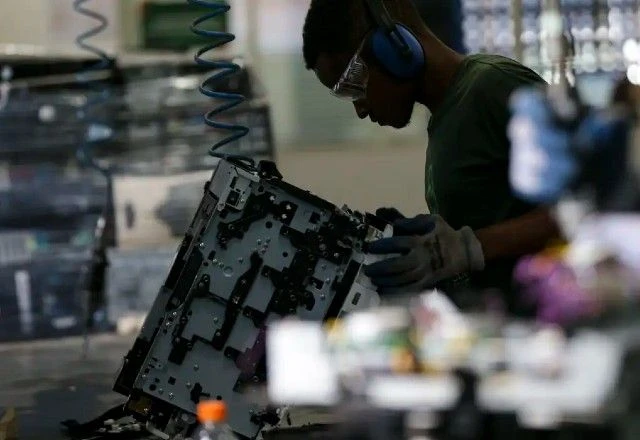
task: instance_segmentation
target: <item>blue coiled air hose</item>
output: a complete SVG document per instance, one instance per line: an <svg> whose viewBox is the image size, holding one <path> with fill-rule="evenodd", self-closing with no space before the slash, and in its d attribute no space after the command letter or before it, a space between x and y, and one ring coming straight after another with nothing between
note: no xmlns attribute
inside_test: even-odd
<svg viewBox="0 0 640 440"><path fill-rule="evenodd" d="M202 94L221 102L219 106L204 115L204 121L209 127L229 133L226 137L214 144L208 152L212 156L227 160L238 160L254 165L254 160L244 156L217 152L220 148L247 135L250 128L238 124L219 122L221 121L213 119L222 113L239 105L246 100L242 94L219 92L214 89L215 84L239 72L240 66L230 61L204 59L204 55L234 40L235 36L231 33L209 30L205 28L206 24L211 22L217 17L228 12L231 8L226 2L218 0L186 0L189 4L209 9L211 12L205 14L193 21L190 28L193 33L211 40L211 43L198 50L194 58L197 64L207 68L214 72L203 81L199 88Z"/></svg>
<svg viewBox="0 0 640 440"><path fill-rule="evenodd" d="M107 54L96 46L88 44L87 40L101 33L108 27L109 23L105 16L92 10L88 9L83 5L91 0L74 0L73 7L74 11L97 22L96 26L81 34L75 40L77 46L97 57L97 61L79 73L79 81L88 85L91 92L82 106L78 111L78 118L84 123L85 132L80 142L80 146L77 151L77 156L80 163L101 172L108 180L110 176L110 170L106 167L101 166L95 159L93 155L93 148L97 143L106 141L113 136L112 128L105 122L94 116L94 109L103 108L110 98L110 88L106 85L101 85L100 80L93 84L88 76L92 73L103 71L111 66L111 61Z"/></svg>

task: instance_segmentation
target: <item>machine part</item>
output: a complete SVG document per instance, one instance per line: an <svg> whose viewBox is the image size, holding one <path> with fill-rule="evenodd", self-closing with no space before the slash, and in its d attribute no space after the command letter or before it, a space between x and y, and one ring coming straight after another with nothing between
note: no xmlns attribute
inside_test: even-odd
<svg viewBox="0 0 640 440"><path fill-rule="evenodd" d="M204 25L222 14L227 13L231 7L221 0L186 0L190 4L210 9L211 12L195 20L190 27L192 32L211 41L211 43L198 50L195 56L195 63L216 72L203 81L199 88L200 92L206 96L224 102L223 104L205 114L204 120L207 125L218 130L229 132L229 136L219 141L210 148L210 155L224 159L242 161L254 165L253 159L242 156L217 152L220 148L245 136L249 133L249 128L235 123L225 123L213 118L239 105L245 101L245 97L241 94L216 91L212 86L225 80L234 75L240 70L240 66L230 61L204 59L204 55L234 40L235 36L229 33L213 31L205 29Z"/></svg>
<svg viewBox="0 0 640 440"><path fill-rule="evenodd" d="M229 406L229 424L236 433L245 438L254 438L264 425L278 423L275 411L251 402L253 387L266 381L265 338L270 324L288 315L297 315L300 319L321 321L339 317L348 311L380 304L378 294L361 272L363 266L373 261L362 250L364 242L392 235L392 227L375 216L338 208L329 202L285 182L272 162L260 162L257 169L222 159L205 189L203 199L179 249L176 258L133 347L127 355L114 387L116 391L128 397L127 411L156 430L171 436L189 434L194 424L183 422L185 417L192 421L200 398L223 399Z"/></svg>

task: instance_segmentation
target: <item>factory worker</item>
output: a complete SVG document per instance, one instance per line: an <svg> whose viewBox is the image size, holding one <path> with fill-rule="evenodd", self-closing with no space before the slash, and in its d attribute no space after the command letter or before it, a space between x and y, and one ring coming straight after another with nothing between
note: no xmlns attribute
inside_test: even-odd
<svg viewBox="0 0 640 440"><path fill-rule="evenodd" d="M336 97L351 101L359 117L377 124L401 129L409 124L415 104L425 105L430 112L424 186L415 188L424 192L430 214L407 219L393 209L381 209L377 213L395 223L395 236L372 244L369 251L387 257L366 269L381 294L410 293L437 286L455 297L455 292L489 290L503 291L511 313L521 313L510 291L513 267L519 257L537 251L560 234L548 210L520 200L512 192L509 181L510 145L507 136L509 117L509 97L516 88L544 83L538 74L514 61L498 55L461 55L441 42L425 24L411 0L312 0L303 31L303 53L306 67L314 71L318 79ZM381 176L380 184L395 177Z"/></svg>

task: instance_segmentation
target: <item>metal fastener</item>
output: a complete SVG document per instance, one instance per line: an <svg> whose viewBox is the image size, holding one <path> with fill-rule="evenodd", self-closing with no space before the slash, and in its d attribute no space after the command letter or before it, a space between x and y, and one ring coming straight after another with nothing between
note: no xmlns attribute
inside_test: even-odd
<svg viewBox="0 0 640 440"><path fill-rule="evenodd" d="M244 259L241 257L242 258L238 258L238 262L241 263L243 263Z"/></svg>
<svg viewBox="0 0 640 440"><path fill-rule="evenodd" d="M325 294L321 294L320 296L321 300L325 300L326 297Z"/></svg>
<svg viewBox="0 0 640 440"><path fill-rule="evenodd" d="M218 265L220 268L224 267L224 263L223 262L219 262Z"/></svg>
<svg viewBox="0 0 640 440"><path fill-rule="evenodd" d="M218 262L217 258L214 258L212 261L213 264L216 264Z"/></svg>
<svg viewBox="0 0 640 440"><path fill-rule="evenodd" d="M188 382L185 384L186 388L191 388L191 384L192 383Z"/></svg>
<svg viewBox="0 0 640 440"><path fill-rule="evenodd" d="M257 239L257 244L261 244L262 242L262 240L261 239Z"/></svg>
<svg viewBox="0 0 640 440"><path fill-rule="evenodd" d="M204 242L201 242L199 245L200 248L204 248L206 246Z"/></svg>
<svg viewBox="0 0 640 440"><path fill-rule="evenodd" d="M159 390L158 388L158 393L161 394L163 394L164 391L161 387Z"/></svg>
<svg viewBox="0 0 640 440"><path fill-rule="evenodd" d="M199 365L198 364L194 364L194 368L193 366L194 370L198 371L197 370L199 369Z"/></svg>
<svg viewBox="0 0 640 440"><path fill-rule="evenodd" d="M214 323L216 323L220 320L219 319L218 317L214 317L213 319Z"/></svg>
<svg viewBox="0 0 640 440"><path fill-rule="evenodd" d="M173 393L169 393L169 399L173 399L174 398L174 394Z"/></svg>

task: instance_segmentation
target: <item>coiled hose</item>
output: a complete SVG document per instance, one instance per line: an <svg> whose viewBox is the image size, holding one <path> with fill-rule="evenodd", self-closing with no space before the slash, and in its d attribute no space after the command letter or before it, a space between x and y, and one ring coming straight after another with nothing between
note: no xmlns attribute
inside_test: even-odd
<svg viewBox="0 0 640 440"><path fill-rule="evenodd" d="M230 61L205 59L204 55L234 40L235 36L231 33L209 30L205 28L207 22L211 23L217 17L228 12L231 8L226 2L218 0L186 0L189 4L206 8L211 11L193 21L190 28L194 34L208 39L212 42L198 50L194 58L196 63L213 71L200 85L199 90L202 94L221 102L219 106L208 112L204 116L205 123L210 127L229 133L226 137L214 144L208 152L212 156L227 160L246 162L253 166L255 164L254 160L245 156L217 152L220 148L240 139L248 134L249 128L238 124L226 123L215 119L220 114L237 106L246 100L242 94L215 91L214 85L239 72L240 66Z"/></svg>
<svg viewBox="0 0 640 440"><path fill-rule="evenodd" d="M79 82L86 84L90 92L82 106L78 111L78 119L83 122L86 130L80 141L80 145L77 151L77 156L80 163L98 171L108 179L110 178L110 170L106 167L100 165L93 156L93 148L97 143L106 141L113 136L113 130L105 122L94 116L94 109L101 108L109 101L110 92L109 87L98 82L92 83L89 77L91 73L105 70L111 65L111 61L107 54L96 46L88 44L87 40L103 32L109 25L108 19L101 14L87 8L83 5L90 0L74 0L73 7L74 11L97 22L96 26L81 34L75 40L77 46L97 57L97 61L79 73Z"/></svg>

